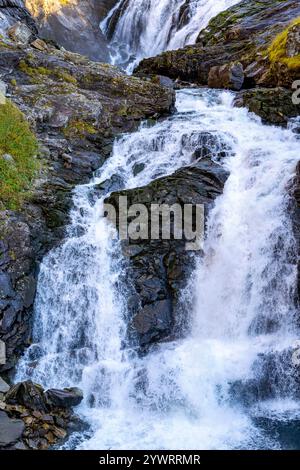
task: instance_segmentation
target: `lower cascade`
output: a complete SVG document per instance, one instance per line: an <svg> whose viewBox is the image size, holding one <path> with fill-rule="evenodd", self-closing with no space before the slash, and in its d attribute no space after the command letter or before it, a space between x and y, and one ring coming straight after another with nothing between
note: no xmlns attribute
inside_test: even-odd
<svg viewBox="0 0 300 470"><path fill-rule="evenodd" d="M299 334L295 319L294 298L297 275L297 261L292 223L286 211L291 203L288 190L299 158L300 142L292 130L263 125L260 119L243 108L234 108L232 92L202 89L177 91L176 114L156 124L144 122L136 133L123 135L115 141L112 155L90 183L75 188L68 237L64 244L51 251L42 261L35 307L33 343L19 363L16 380L31 379L47 387L81 387L85 396L77 411L90 426L88 431L73 434L64 447L70 449L248 449L281 448L286 422L292 427L300 419L299 388L294 372L298 364L297 339ZM189 331L180 338L156 345L147 355L140 355L127 338L127 287L124 277L124 261L114 227L101 215L105 194L95 197L97 185L113 177L117 183L113 190L142 187L189 164L198 145L195 137L204 131L215 133L231 151L220 158L220 148L215 148L212 156L229 174L223 194L217 198L208 218L203 256L197 257L196 267L182 295L190 320ZM215 2L194 1L191 5L207 4ZM142 169L138 174L135 170L137 163Z"/></svg>
<svg viewBox="0 0 300 470"><path fill-rule="evenodd" d="M140 0L120 0L101 23L101 28L110 41L111 57L112 63L122 65L130 71L142 58L156 55L163 51L180 48L187 44L194 44L201 29L207 26L211 18L235 4L238 0Z"/></svg>

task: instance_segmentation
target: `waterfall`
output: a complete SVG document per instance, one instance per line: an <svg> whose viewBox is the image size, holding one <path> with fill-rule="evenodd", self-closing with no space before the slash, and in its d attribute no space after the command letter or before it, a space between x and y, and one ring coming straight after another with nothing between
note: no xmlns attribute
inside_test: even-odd
<svg viewBox="0 0 300 470"><path fill-rule="evenodd" d="M121 0L101 23L101 30L110 38L111 59L112 63L122 65L130 71L142 58L154 56L166 50L176 49L188 44L194 44L200 31L207 26L210 20L222 11L236 4L240 0L125 0Z"/></svg>
<svg viewBox="0 0 300 470"><path fill-rule="evenodd" d="M233 93L194 88L177 92L177 114L154 125L143 123L137 132L116 139L111 157L90 183L76 188L69 235L64 244L47 255L41 266L35 307L33 343L18 366L17 379L30 378L48 387L81 386L85 399L77 411L91 426L89 434L75 436L66 444L66 448L104 449L197 449L281 448L275 432L271 437L258 423L260 419L274 419L285 422L300 416L299 404L295 402L292 389L285 389L285 377L275 383L274 396L245 405L232 395L232 386L260 379L259 361L264 357L275 357L282 374L286 364L280 362L281 354L293 345L298 333L294 320L294 306L293 297L297 274L294 253L295 249L291 223L287 210L289 204L288 187L299 159L300 142L291 130L262 125L261 120L244 109L232 107ZM217 200L209 215L204 255L199 261L183 295L193 301L194 309L188 336L182 339L159 345L145 357L139 357L126 340L126 284L124 280L124 262L113 228L102 216L103 194L97 196L98 183L113 177L118 188L140 187L189 163L196 145L195 136L203 131L218 132L232 149L232 154L220 162L230 173L223 194ZM143 162L144 170L135 176L134 166Z"/></svg>

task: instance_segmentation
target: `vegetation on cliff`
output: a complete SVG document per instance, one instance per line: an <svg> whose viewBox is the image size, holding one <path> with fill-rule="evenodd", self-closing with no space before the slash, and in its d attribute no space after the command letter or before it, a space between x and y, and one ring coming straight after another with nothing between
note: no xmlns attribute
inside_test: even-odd
<svg viewBox="0 0 300 470"><path fill-rule="evenodd" d="M38 163L35 157L37 150L37 141L28 124L24 116L14 104L8 100L0 106L0 202L5 208L14 209L18 208L24 197L32 180L35 176L38 168Z"/></svg>
<svg viewBox="0 0 300 470"><path fill-rule="evenodd" d="M271 64L281 63L286 65L291 70L296 70L300 69L300 54L290 57L287 56L287 42L289 37L289 33L291 32L294 27L300 27L300 17L299 17L290 24L290 25L277 35L268 49L268 53L269 59Z"/></svg>

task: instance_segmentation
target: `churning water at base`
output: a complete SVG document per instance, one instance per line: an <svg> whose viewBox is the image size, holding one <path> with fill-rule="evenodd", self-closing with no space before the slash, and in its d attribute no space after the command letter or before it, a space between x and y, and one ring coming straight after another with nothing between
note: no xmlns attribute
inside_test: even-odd
<svg viewBox="0 0 300 470"><path fill-rule="evenodd" d="M194 44L200 31L207 26L210 20L221 12L236 4L240 0L120 0L101 24L101 29L109 37L111 48L111 63L122 65L131 70L142 58L154 56L166 50L177 49L187 44Z"/></svg>
<svg viewBox="0 0 300 470"><path fill-rule="evenodd" d="M79 186L75 192L69 237L64 244L45 257L41 267L35 310L34 329L34 343L19 364L17 379L30 378L48 387L80 386L86 398L77 410L91 426L89 434L73 436L66 446L87 449L198 449L277 448L281 446L274 432L268 433L259 423L263 420L285 423L300 418L299 404L293 400L292 391L283 391L279 380L273 400L256 400L255 405L246 407L232 398L231 389L232 384L255 380L257 372L253 365L262 355L276 357L292 345L298 335L293 323L294 312L293 297L296 278L296 270L291 222L287 214L289 184L299 158L300 142L291 131L262 125L259 119L245 110L232 107L233 95L228 92L201 90L183 90L177 93L177 114L154 125L144 123L138 132L117 139L111 157L89 185ZM124 262L112 228L101 215L102 198L95 191L96 184L112 177L119 187L138 187L189 163L204 130L215 135L233 151L220 162L230 173L223 195L219 197L209 216L205 251L183 295L193 302L194 312L189 335L181 340L159 345L145 357L139 357L126 342L126 287L122 274ZM136 175L136 164L145 169ZM272 328L266 328L266 319L272 324Z"/></svg>

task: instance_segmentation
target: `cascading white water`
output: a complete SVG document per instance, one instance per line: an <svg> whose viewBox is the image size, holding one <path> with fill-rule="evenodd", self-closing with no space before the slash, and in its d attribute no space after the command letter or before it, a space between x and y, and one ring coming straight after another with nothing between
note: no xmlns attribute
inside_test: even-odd
<svg viewBox="0 0 300 470"><path fill-rule="evenodd" d="M121 0L101 23L101 28L104 33L108 34L111 40L111 63L123 65L130 71L142 58L154 56L166 50L176 49L188 44L194 44L200 31L207 26L210 20L218 14L239 2L241 0Z"/></svg>
<svg viewBox="0 0 300 470"><path fill-rule="evenodd" d="M35 309L34 343L19 364L17 379L31 378L48 387L81 386L86 398L77 411L92 425L89 437L80 436L75 446L86 449L177 449L276 448L280 446L275 437L271 439L252 423L250 411L229 400L230 383L254 377L252 366L260 353L277 352L291 346L297 335L292 322L294 311L292 295L296 280L296 268L289 256L294 247L291 223L286 210L288 202L287 189L299 158L300 142L291 131L262 125L259 119L244 109L232 108L232 93L203 90L183 90L177 93L177 114L151 127L144 123L136 133L123 136L115 142L112 156L90 184L78 187L75 193L69 237L61 247L52 251L42 263ZM203 131L218 132L234 152L221 162L230 173L223 195L218 198L209 218L205 251L184 295L189 296L196 291L194 314L189 337L161 346L144 357L138 357L126 342L126 289L122 281L123 260L117 242L112 236L114 231L101 216L102 198L95 203L94 189L96 184L116 175L119 186L129 188L138 187L188 164L197 145L195 136ZM299 416L299 404L279 395L278 401L258 403L255 411L258 415ZM248 329L260 315L277 320L278 328L268 333L262 329L253 334ZM144 163L144 170L134 177L136 163ZM71 438L68 447L75 445Z"/></svg>

